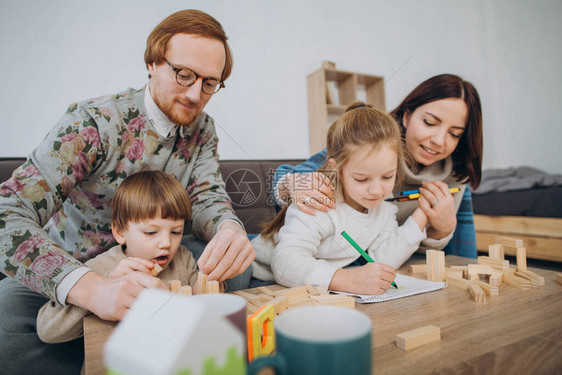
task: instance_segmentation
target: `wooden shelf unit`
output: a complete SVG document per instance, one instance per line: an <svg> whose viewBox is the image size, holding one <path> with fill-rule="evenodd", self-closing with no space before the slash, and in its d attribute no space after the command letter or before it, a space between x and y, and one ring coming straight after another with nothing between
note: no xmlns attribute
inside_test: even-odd
<svg viewBox="0 0 562 375"><path fill-rule="evenodd" d="M325 62L322 68L307 76L307 87L308 95L310 151L312 155L325 147L327 131L330 124L338 117L342 115L350 104L359 100L364 101L379 110L386 111L384 84L384 77L336 70L334 64ZM364 92L364 96L360 97L360 94Z"/></svg>

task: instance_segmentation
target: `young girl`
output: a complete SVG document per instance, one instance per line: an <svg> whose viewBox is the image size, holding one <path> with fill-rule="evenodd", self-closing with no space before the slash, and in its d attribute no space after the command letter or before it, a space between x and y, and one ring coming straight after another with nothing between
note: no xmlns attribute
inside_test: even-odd
<svg viewBox="0 0 562 375"><path fill-rule="evenodd" d="M476 245L469 185L474 188L479 185L481 178L482 146L482 111L478 92L472 84L453 74L442 74L430 78L420 84L390 113L399 123L407 152L412 156L405 167L405 178L394 187L394 194L402 191L419 189L425 200L419 205L428 217L427 237L421 244L420 249L443 249L451 240L450 253L463 256L476 258ZM322 150L304 163L297 166L282 165L275 171L274 194L281 206L287 200L292 200L299 209L312 215L318 210L325 211L332 208L332 192L319 172L314 172L326 161L326 150ZM397 221L401 225L418 206L418 201L398 202ZM453 187L459 187L462 191L453 195L448 190ZM299 181L311 181L315 183L299 184ZM311 174L303 179L302 173Z"/></svg>
<svg viewBox="0 0 562 375"><path fill-rule="evenodd" d="M167 173L159 171L143 171L128 176L117 189L112 201L112 230L115 238L119 244L85 263L89 267L103 276L116 278L132 272L142 272L150 275L155 264L159 264L163 269L157 276L165 282L176 279L181 281L183 285L194 285L197 278L196 262L190 251L180 244L185 222L191 215L191 208L188 194L179 181ZM40 309L37 320L37 331L41 340L48 343L56 343L69 341L83 336L82 319L91 312L73 305L62 306L51 300Z"/></svg>
<svg viewBox="0 0 562 375"><path fill-rule="evenodd" d="M403 156L400 131L396 122L388 115L362 103L355 103L349 107L344 115L330 126L327 137L327 161L323 169L331 169L336 193L336 208L327 212L318 212L315 216L304 213L294 205L286 206L258 237L252 241L257 255L253 266L254 277L264 280L274 279L278 283L289 287L304 284L319 285L330 289L365 294L379 294L390 287L395 275L394 268L398 268L418 247L420 242L426 237L425 230L427 218L421 209L417 208L400 228L396 220L396 206L383 200L392 193L396 178L400 176ZM369 263L359 267L346 269L341 267L348 266L361 256L340 234L345 230L362 248L367 250L376 263Z"/></svg>

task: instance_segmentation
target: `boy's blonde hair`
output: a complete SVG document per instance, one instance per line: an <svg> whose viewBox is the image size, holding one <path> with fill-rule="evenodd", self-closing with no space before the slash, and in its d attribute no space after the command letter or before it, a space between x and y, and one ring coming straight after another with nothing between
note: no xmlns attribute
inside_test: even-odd
<svg viewBox="0 0 562 375"><path fill-rule="evenodd" d="M112 214L112 227L119 231L126 231L130 222L137 223L153 219L159 216L164 219L179 220L191 220L191 206L189 197L186 190L177 179L165 172L153 170L148 170L135 173L127 177L117 189L111 202Z"/></svg>
<svg viewBox="0 0 562 375"><path fill-rule="evenodd" d="M384 146L388 145L397 152L398 159L396 180L395 184L399 183L403 177L404 171L404 151L403 142L398 124L391 116L374 108L370 105L362 102L355 102L348 107L343 115L334 122L330 127L327 134L327 160L319 170L329 171L334 170L338 173L328 173L326 177L331 178L333 186L336 186L337 192L343 195L345 190L337 180L341 181L342 168L351 156L351 147L367 145L377 150ZM285 215L288 205L286 205L273 220L266 224L261 234L264 239L274 242L274 236L284 224ZM330 165L329 159L334 159L335 165Z"/></svg>

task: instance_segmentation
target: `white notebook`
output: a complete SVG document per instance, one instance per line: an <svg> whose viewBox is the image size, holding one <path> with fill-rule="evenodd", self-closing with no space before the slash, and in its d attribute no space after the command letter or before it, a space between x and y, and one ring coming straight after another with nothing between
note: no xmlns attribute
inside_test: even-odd
<svg viewBox="0 0 562 375"><path fill-rule="evenodd" d="M382 295L363 295L337 291L331 291L335 293L352 296L356 297L356 302L361 303L367 303L382 302L391 300L434 291L445 288L448 284L445 282L436 282L419 279L401 274L397 274L394 281L399 287L399 289L392 288L387 290Z"/></svg>

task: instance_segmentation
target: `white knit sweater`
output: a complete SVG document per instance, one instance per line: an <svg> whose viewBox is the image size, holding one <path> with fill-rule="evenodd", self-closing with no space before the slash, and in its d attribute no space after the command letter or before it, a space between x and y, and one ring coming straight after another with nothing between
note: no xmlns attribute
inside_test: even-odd
<svg viewBox="0 0 562 375"><path fill-rule="evenodd" d="M378 208L370 210L366 213L361 213L344 203L337 204L336 208L327 212L317 212L315 216L304 213L294 206L288 208L284 225L277 235L277 246L259 236L252 241L257 255L253 267L253 277L264 280L273 280L282 285L290 287L303 284L318 285L328 288L333 274L340 268L348 265L361 256L340 234L345 230L376 261L398 268L417 250L421 241L426 238L426 231L422 232L412 217L408 218L400 228L396 220L396 206L385 201Z"/></svg>

